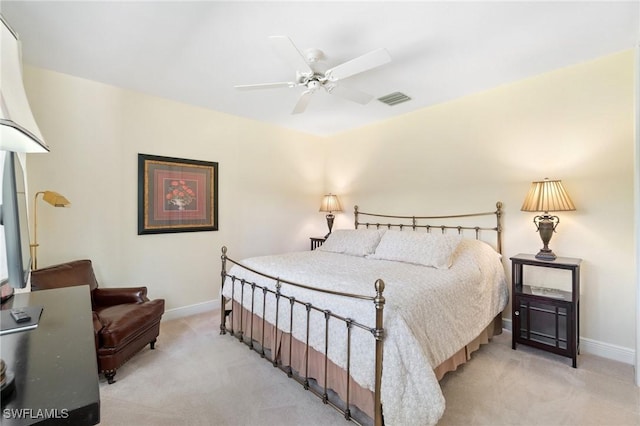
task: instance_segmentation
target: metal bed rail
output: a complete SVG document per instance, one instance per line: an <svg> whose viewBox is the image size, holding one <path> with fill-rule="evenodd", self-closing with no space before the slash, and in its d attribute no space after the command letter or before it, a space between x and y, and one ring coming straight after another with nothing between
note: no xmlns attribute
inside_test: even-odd
<svg viewBox="0 0 640 426"><path fill-rule="evenodd" d="M383 425L381 397L381 389L383 342L384 337L383 318L385 299L383 295L385 284L380 278L374 284L376 296L369 296L321 289L271 276L246 266L228 257L226 247L222 247L222 268L221 273L222 291L226 285L231 285L231 298L224 297L221 291L221 313L220 334L230 333L285 373L319 398L326 404L341 412L347 420L360 424L352 415L350 407L351 363L351 331L356 327L371 333L375 342L374 425L379 426ZM290 365L292 358L294 308L303 309L306 314L306 331L304 373L299 371L296 377L291 366L284 365L274 353L270 358L265 350L266 301L269 296L275 300L275 330L290 334L288 352ZM337 296L371 301L375 310L375 326L372 327L301 300L283 294L281 290L283 284L318 292ZM329 391L327 378L329 359L329 330L330 320L341 322L346 329L346 395L343 408L329 399ZM322 355L324 362L324 384L321 393L310 386L309 368L309 341L311 317L312 310L324 315L324 351ZM227 273L227 261L244 269L274 282L275 290L237 276ZM243 324L243 314L239 313L239 330L234 330L233 301L240 303L240 309L244 307L245 297L251 297L250 316L250 324ZM288 326L280 323L280 303L287 303L290 307ZM255 341L253 333L255 313L260 318L262 330L259 342ZM256 294L260 296L262 292L262 312L256 312L255 305ZM248 337L245 331L246 326L250 329ZM228 310L226 305L230 300L232 304ZM231 315L229 326L225 323Z"/></svg>

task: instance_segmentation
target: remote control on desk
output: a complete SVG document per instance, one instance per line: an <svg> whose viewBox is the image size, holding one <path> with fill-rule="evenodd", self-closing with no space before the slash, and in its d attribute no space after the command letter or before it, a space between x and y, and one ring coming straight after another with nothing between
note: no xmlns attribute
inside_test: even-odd
<svg viewBox="0 0 640 426"><path fill-rule="evenodd" d="M26 322L31 320L31 317L24 311L22 309L14 308L15 309L11 309L10 313L12 317L16 322L17 323L21 323Z"/></svg>

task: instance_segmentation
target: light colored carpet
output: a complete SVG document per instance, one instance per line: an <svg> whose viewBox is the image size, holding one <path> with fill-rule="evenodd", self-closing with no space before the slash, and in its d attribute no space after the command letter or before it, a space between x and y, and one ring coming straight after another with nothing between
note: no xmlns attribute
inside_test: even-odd
<svg viewBox="0 0 640 426"><path fill-rule="evenodd" d="M109 386L102 377L100 384L101 408L101 425L134 425L138 426L187 425L349 425L342 416L299 385L233 338L219 335L219 313L214 312L163 322L155 351L146 348L117 371L115 384ZM511 350L511 335L505 332L474 353L472 361L445 376L441 383L448 406L439 425L640 425L640 389L633 384L633 367L586 354L578 357L578 369L571 368L569 359L522 346L516 351Z"/></svg>

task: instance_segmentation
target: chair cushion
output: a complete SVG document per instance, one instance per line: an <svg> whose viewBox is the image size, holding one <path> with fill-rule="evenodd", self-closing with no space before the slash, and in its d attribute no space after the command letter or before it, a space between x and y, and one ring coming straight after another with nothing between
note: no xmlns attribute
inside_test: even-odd
<svg viewBox="0 0 640 426"><path fill-rule="evenodd" d="M103 306L110 306L119 304L138 303L142 303L149 300L147 297L147 287L127 287L125 288L97 288L92 293L92 300L94 308L97 308Z"/></svg>
<svg viewBox="0 0 640 426"><path fill-rule="evenodd" d="M157 299L151 301L138 304L126 304L96 308L96 312L103 326L100 332L102 345L104 347L116 347L123 346L133 339L137 338L141 334L150 326L160 321L161 316L164 312L164 299Z"/></svg>

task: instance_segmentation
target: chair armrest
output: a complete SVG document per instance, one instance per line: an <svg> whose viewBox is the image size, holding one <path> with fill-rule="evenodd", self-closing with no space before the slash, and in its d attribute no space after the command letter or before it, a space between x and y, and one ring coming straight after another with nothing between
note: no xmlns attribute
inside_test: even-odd
<svg viewBox="0 0 640 426"><path fill-rule="evenodd" d="M129 287L127 288L98 288L93 291L92 296L94 305L99 306L110 306L129 303L142 303L148 301L147 294L147 287Z"/></svg>

